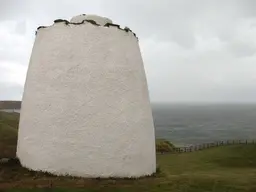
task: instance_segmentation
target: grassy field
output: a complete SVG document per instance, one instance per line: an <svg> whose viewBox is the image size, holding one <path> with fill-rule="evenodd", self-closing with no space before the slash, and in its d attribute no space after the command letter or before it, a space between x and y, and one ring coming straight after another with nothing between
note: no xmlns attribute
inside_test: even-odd
<svg viewBox="0 0 256 192"><path fill-rule="evenodd" d="M19 114L17 113L10 113L0 112L0 158L3 157L14 157L15 155L17 139L18 124L19 118Z"/></svg>
<svg viewBox="0 0 256 192"><path fill-rule="evenodd" d="M256 192L256 145L251 144L247 145L237 145L223 146L190 153L170 154L157 155L157 163L161 170L154 176L146 178L136 179L87 179L67 177L58 177L42 173L29 171L23 168L18 164L0 165L0 190L15 192L40 191L54 191L65 192L72 191L76 192L83 191L107 191L112 192L145 191L160 192L165 191L172 192L238 192L243 191L252 192ZM12 129L8 131L8 137L11 141L9 143L1 134L0 138L8 142L3 145L7 147L10 143L13 148L14 143L11 134L15 134L17 127L10 124L8 119L8 127L1 130Z"/></svg>

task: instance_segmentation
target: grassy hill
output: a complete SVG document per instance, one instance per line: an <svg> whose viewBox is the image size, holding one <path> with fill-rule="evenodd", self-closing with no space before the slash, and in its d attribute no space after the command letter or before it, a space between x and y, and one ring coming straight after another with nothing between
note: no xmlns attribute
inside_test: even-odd
<svg viewBox="0 0 256 192"><path fill-rule="evenodd" d="M55 188L53 191L65 192L72 191L76 192L81 191L107 191L111 192L145 191L160 192L165 191L172 192L240 192L244 191L249 192L256 192L256 144L252 144L244 145L237 145L223 146L190 153L170 154L162 154L157 155L157 163L161 170L154 176L145 178L137 179L87 179L68 177L58 177L38 172L29 171L18 164L10 165L0 164L0 190L16 192L39 191L46 191L51 186ZM0 120L2 127L0 130L0 140L3 146L13 148L16 144L16 139L18 115L5 114L1 113ZM41 189L26 189L25 188L34 188L36 187ZM11 188L23 188L25 189L13 189ZM162 142L167 144L161 140L156 143Z"/></svg>
<svg viewBox="0 0 256 192"><path fill-rule="evenodd" d="M17 140L17 135L19 118L19 114L17 113L12 113L0 112L0 158L3 157L15 157L16 146Z"/></svg>
<svg viewBox="0 0 256 192"><path fill-rule="evenodd" d="M21 101L0 101L0 109L20 109L21 107Z"/></svg>

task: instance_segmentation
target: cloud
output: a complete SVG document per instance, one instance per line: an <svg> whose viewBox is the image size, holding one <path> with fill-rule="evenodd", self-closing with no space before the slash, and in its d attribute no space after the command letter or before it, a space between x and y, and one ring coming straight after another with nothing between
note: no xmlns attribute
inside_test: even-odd
<svg viewBox="0 0 256 192"><path fill-rule="evenodd" d="M11 83L18 84L22 86L24 85L25 81L26 74L27 70L27 66L23 65L18 64L20 63L15 62L5 61L1 61L0 70L1 71L0 82L5 83Z"/></svg>
<svg viewBox="0 0 256 192"><path fill-rule="evenodd" d="M130 27L139 37L139 41L145 65L151 100L153 102L256 102L255 76L256 72L255 62L256 58L256 13L254 9L256 5L255 0L230 0L222 1L200 0L176 0L148 1L144 0L138 1L132 0L128 1L108 0L84 1L80 0L70 1L52 1L48 0L37 2L30 0L25 0L21 3L12 0L3 2L0 11L0 86L23 85L25 80L25 72L27 68L34 38L35 29L40 25L51 25L56 18L69 19L73 16L82 13L93 13L111 18L115 22L121 25ZM15 98L20 98L20 91L11 93L16 94Z"/></svg>
<svg viewBox="0 0 256 192"><path fill-rule="evenodd" d="M14 21L3 21L5 22L1 22L0 29L0 43L1 41L0 48L0 61L16 61L20 63L20 64L27 65L27 62L31 52L31 48L32 46L33 40L31 36L26 36L26 26L22 26L22 23L21 23ZM19 27L19 30L17 30L17 27Z"/></svg>
<svg viewBox="0 0 256 192"><path fill-rule="evenodd" d="M26 12L25 11L25 3L23 1L9 0L2 0L0 3L0 20L14 20L18 18L24 17Z"/></svg>
<svg viewBox="0 0 256 192"><path fill-rule="evenodd" d="M15 100L20 99L22 98L23 90L23 86L19 85L20 84L6 83L0 82L0 100Z"/></svg>

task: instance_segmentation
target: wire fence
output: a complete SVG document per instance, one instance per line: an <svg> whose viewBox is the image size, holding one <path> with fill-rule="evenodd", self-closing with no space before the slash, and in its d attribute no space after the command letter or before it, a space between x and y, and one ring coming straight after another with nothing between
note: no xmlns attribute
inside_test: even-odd
<svg viewBox="0 0 256 192"><path fill-rule="evenodd" d="M211 148L222 146L231 145L243 145L256 144L256 140L228 140L224 141L219 141L215 142L207 143L192 145L184 147L176 147L171 150L172 151L166 152L157 152L162 154L165 153L182 153L198 151Z"/></svg>

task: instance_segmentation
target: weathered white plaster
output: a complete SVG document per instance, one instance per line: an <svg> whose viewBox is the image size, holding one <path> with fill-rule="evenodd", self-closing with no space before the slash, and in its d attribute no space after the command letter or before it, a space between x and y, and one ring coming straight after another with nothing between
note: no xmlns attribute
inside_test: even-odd
<svg viewBox="0 0 256 192"><path fill-rule="evenodd" d="M107 27L97 26L87 23L77 25L71 24L67 25L63 22L46 28L42 28L38 31L32 52L23 97L18 137L17 155L23 166L33 170L40 170L50 172L59 175L68 175L87 177L138 177L154 173L156 169L155 144L154 128L152 115L143 63L137 39L131 32L126 32L115 27Z"/></svg>
<svg viewBox="0 0 256 192"><path fill-rule="evenodd" d="M112 23L112 20L108 19L109 18L102 17L95 15L87 15L83 14L83 15L74 16L71 20L70 22L75 23L80 23L85 20L92 20L96 22L98 24L102 26L103 26L107 23Z"/></svg>

